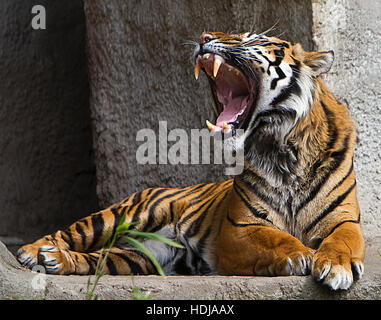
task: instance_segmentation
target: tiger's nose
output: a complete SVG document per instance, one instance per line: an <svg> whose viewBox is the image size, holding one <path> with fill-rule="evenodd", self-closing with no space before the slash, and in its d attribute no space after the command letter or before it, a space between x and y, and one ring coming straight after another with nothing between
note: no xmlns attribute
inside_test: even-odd
<svg viewBox="0 0 381 320"><path fill-rule="evenodd" d="M200 37L200 43L203 44L204 44L211 41L212 39L213 41L213 37L212 35L207 33L203 33Z"/></svg>

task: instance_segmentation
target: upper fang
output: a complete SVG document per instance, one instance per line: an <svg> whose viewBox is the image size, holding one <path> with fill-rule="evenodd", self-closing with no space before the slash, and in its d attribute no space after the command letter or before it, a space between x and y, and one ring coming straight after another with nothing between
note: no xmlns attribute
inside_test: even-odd
<svg viewBox="0 0 381 320"><path fill-rule="evenodd" d="M221 57L217 55L215 55L214 60L213 69L213 73L214 77L216 77L218 73L219 69L221 65L224 61L225 60Z"/></svg>
<svg viewBox="0 0 381 320"><path fill-rule="evenodd" d="M196 63L194 71L194 75L196 80L198 80L201 67L201 64L199 56L196 61Z"/></svg>

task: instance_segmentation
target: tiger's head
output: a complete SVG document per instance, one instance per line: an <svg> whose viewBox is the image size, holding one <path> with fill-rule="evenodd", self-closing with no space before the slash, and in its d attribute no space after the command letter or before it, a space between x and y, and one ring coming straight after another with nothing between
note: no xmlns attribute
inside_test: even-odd
<svg viewBox="0 0 381 320"><path fill-rule="evenodd" d="M236 141L235 145L244 148L245 160L268 173L277 171L281 174L291 170L294 155L287 138L300 119L309 115L314 102L314 95L317 85L317 78L330 69L334 59L333 52L305 52L299 44L293 45L289 42L259 34L248 33L238 34L227 34L219 32L209 32L202 34L195 50L195 78L199 77L200 70L204 71L208 78L215 104L217 115L216 125L207 120L207 125L212 132L219 132L230 133ZM235 135L236 129L243 129L243 135Z"/></svg>

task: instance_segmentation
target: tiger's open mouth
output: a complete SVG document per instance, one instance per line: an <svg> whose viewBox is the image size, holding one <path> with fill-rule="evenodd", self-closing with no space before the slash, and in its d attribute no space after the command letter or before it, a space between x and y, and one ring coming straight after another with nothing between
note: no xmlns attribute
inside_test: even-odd
<svg viewBox="0 0 381 320"><path fill-rule="evenodd" d="M247 125L245 120L247 119L255 102L257 88L255 79L246 75L244 70L238 68L231 62L219 55L212 53L206 53L202 55L198 54L196 58L195 73L195 78L198 79L200 70L204 70L208 77L216 106L219 114L215 125L207 120L206 122L208 127L213 133L221 131L225 133L231 132L235 135L235 130L239 128L246 129Z"/></svg>

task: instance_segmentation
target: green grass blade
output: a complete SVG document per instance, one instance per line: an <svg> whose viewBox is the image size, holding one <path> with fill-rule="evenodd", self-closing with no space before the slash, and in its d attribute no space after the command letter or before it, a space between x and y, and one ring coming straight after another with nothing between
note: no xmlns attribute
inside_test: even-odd
<svg viewBox="0 0 381 320"><path fill-rule="evenodd" d="M123 239L124 239L130 244L141 251L145 254L147 255L147 256L152 262L155 266L157 270L160 275L165 276L165 275L159 263L155 257L153 255L142 243L137 240L130 237L124 236L123 235Z"/></svg>
<svg viewBox="0 0 381 320"><path fill-rule="evenodd" d="M174 247L181 248L182 248L183 250L184 246L161 235L156 233L142 232L134 230L128 230L128 234L133 235L138 237L142 237L157 241L162 242Z"/></svg>
<svg viewBox="0 0 381 320"><path fill-rule="evenodd" d="M131 226L139 224L141 222L131 222L129 223L125 223L127 224L120 223L117 227L115 233L118 235L122 233L124 233L130 230L128 230Z"/></svg>

